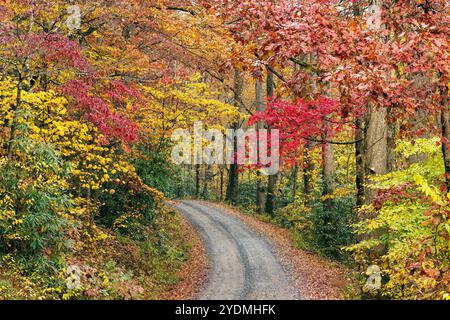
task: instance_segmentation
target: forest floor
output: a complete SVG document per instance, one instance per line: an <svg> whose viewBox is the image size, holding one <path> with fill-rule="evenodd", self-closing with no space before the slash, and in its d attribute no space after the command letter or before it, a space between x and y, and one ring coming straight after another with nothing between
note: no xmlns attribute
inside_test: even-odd
<svg viewBox="0 0 450 320"><path fill-rule="evenodd" d="M303 251L296 247L294 238L290 231L259 219L254 216L246 215L228 206L204 201L184 201L176 203L176 207L181 211L203 238L208 256L209 264L208 276L204 288L194 297L202 299L345 299L345 291L349 286L352 272L348 268L325 259L315 254Z"/></svg>

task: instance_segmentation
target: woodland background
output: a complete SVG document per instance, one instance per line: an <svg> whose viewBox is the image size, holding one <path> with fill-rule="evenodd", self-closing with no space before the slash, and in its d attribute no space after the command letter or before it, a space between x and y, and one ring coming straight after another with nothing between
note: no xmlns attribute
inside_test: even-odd
<svg viewBox="0 0 450 320"><path fill-rule="evenodd" d="M450 112L448 102L449 74L449 3L444 0L274 0L270 1L200 0L141 0L65 1L1 0L0 11L0 297L6 299L118 299L158 298L177 281L176 271L189 260L190 247L183 237L179 217L164 205L163 199L193 197L226 202L293 231L299 247L351 266L357 273L352 298L450 299L449 251L450 247ZM282 171L276 176L262 176L258 166L216 165L175 166L170 160L172 131L178 128L192 128L199 119L211 129L263 127L281 130ZM369 291L366 284L368 266L377 264L382 270L382 289ZM68 28L68 4L80 7L81 23L78 29ZM374 28L372 7L375 3L381 9L380 26Z"/></svg>

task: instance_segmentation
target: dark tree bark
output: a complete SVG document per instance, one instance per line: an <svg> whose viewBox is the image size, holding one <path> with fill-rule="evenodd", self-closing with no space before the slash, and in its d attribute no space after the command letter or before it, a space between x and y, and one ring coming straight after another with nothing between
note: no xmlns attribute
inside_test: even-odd
<svg viewBox="0 0 450 320"><path fill-rule="evenodd" d="M228 182L226 199L225 200L233 204L233 205L237 205L238 199L238 195L239 175L238 168L237 164L231 164L229 170L228 176L229 178Z"/></svg>
<svg viewBox="0 0 450 320"><path fill-rule="evenodd" d="M256 206L258 214L264 214L264 205L266 200L265 197L266 197L264 185L262 179L262 174L260 170L257 170L256 189ZM255 85L256 99L256 112L263 112L264 110L262 86L262 81L258 78ZM260 161L260 153L259 138L257 144L257 150L258 164ZM260 121L257 125L257 130L260 130L264 128L264 124Z"/></svg>
<svg viewBox="0 0 450 320"><path fill-rule="evenodd" d="M222 201L223 199L223 194L224 178L224 170L221 166L220 171L220 195L219 200Z"/></svg>
<svg viewBox="0 0 450 320"><path fill-rule="evenodd" d="M196 164L195 166L196 178L196 189L195 194L196 198L199 198L200 194L200 164Z"/></svg>
<svg viewBox="0 0 450 320"><path fill-rule="evenodd" d="M230 164L229 172L228 177L229 177L227 189L226 201L227 201L235 205L238 203L239 176L237 163L233 162L235 163ZM242 95L243 85L243 79L241 74L239 70L235 67L234 74L234 105L240 109L240 103ZM237 140L235 136L233 139L233 146L234 150L237 150ZM235 123L232 127L234 129L239 129L239 123Z"/></svg>
<svg viewBox="0 0 450 320"><path fill-rule="evenodd" d="M313 189L312 180L312 172L314 169L314 165L311 160L309 153L312 148L312 143L308 141L305 145L304 155L303 174L303 192L307 203L310 203Z"/></svg>
<svg viewBox="0 0 450 320"><path fill-rule="evenodd" d="M297 193L298 183L297 185L298 171L298 166L299 165L295 164L292 171L292 186L293 198L294 200Z"/></svg>
<svg viewBox="0 0 450 320"><path fill-rule="evenodd" d="M209 193L209 184L211 180L211 169L209 165L205 165L204 174L204 182L202 194L202 198L207 199L208 199Z"/></svg>
<svg viewBox="0 0 450 320"><path fill-rule="evenodd" d="M391 120L388 124L387 129L388 130L387 137L387 171L391 173L394 169L395 163L395 141L396 127L396 123L392 121ZM387 112L390 112L389 108Z"/></svg>
<svg viewBox="0 0 450 320"><path fill-rule="evenodd" d="M322 175L323 183L322 196L328 196L333 194L335 190L335 180L334 157L334 145L331 143L322 143ZM323 141L328 141L328 137L326 133L327 127L326 129L327 123L325 120L325 131L322 136ZM328 199L325 201L328 203Z"/></svg>
<svg viewBox="0 0 450 320"><path fill-rule="evenodd" d="M356 187L357 191L356 204L358 208L364 204L365 188L365 177L364 154L364 134L363 121L359 118L357 118L355 124L356 124L355 135L355 142L356 140L355 149L356 171Z"/></svg>
<svg viewBox="0 0 450 320"><path fill-rule="evenodd" d="M442 136L445 141L441 144L444 161L445 171L445 183L448 191L450 188L450 114L448 102L448 87L441 90L442 98L441 125L442 132Z"/></svg>
<svg viewBox="0 0 450 320"><path fill-rule="evenodd" d="M265 207L265 212L269 214L269 215L273 215L276 208L276 190L278 178L278 173L276 174L268 176L267 193ZM274 77L272 72L268 71L266 84L267 86L267 96L268 100L272 98L274 94ZM272 128L268 127L269 131Z"/></svg>

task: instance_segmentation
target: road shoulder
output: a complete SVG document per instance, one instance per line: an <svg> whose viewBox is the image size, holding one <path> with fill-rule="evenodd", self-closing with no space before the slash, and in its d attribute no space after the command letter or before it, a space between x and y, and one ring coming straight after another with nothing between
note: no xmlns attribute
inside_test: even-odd
<svg viewBox="0 0 450 320"><path fill-rule="evenodd" d="M187 261L183 264L177 274L179 280L176 284L159 296L159 300L195 300L203 288L207 278L208 268L208 263L205 246L200 236L188 220L177 210L172 207L172 208L179 218L181 226L181 232L180 236L184 238L186 242L190 244L189 257Z"/></svg>

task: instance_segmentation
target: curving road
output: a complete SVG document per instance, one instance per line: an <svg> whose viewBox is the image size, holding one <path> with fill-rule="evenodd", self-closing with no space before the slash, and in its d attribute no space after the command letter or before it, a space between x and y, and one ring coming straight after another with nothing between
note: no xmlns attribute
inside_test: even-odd
<svg viewBox="0 0 450 320"><path fill-rule="evenodd" d="M213 207L206 204L194 201L179 201L174 206L179 209L197 230L200 234L206 246L210 268L206 285L198 298L202 300L233 300L237 299L248 300L279 300L297 299L294 289L290 286L290 282L286 273L274 254L269 242L253 231L241 221Z"/></svg>

